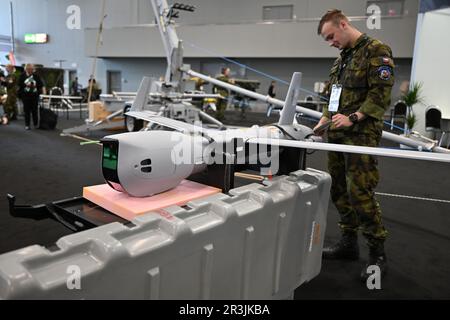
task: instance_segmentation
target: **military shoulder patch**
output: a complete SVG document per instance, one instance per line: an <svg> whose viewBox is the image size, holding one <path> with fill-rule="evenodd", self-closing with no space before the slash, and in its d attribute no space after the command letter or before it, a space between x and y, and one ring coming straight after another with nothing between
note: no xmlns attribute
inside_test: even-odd
<svg viewBox="0 0 450 320"><path fill-rule="evenodd" d="M377 71L379 78L386 81L390 79L392 74L391 68L387 66L381 66Z"/></svg>

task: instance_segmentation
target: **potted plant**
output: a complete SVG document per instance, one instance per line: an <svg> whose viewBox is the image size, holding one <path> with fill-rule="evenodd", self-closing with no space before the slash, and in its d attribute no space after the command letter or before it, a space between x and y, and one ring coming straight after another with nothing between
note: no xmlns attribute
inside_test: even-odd
<svg viewBox="0 0 450 320"><path fill-rule="evenodd" d="M403 94L401 98L405 103L407 107L406 121L405 126L405 135L408 136L416 124L417 122L417 118L412 108L415 105L423 102L422 91L422 83L412 83L409 88L408 91Z"/></svg>

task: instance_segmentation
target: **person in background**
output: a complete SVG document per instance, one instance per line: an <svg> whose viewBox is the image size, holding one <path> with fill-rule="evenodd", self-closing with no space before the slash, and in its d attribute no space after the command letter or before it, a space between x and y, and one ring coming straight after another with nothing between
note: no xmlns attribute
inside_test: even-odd
<svg viewBox="0 0 450 320"><path fill-rule="evenodd" d="M275 87L275 81L271 81L271 83L268 89L268 95L273 98L277 97L276 96Z"/></svg>
<svg viewBox="0 0 450 320"><path fill-rule="evenodd" d="M39 97L41 94L45 94L45 88L43 82L39 76L35 73L35 69L33 64L26 64L25 70L20 77L18 82L19 86L18 94L23 103L24 108L25 120L25 129L30 131L30 121L32 116L34 127L36 128L38 125L38 111Z"/></svg>
<svg viewBox="0 0 450 320"><path fill-rule="evenodd" d="M219 99L217 106L216 116L217 120L221 121L225 119L225 110L228 104L229 91L226 89L215 85L214 89L215 93L220 94L225 99ZM234 79L230 79L230 68L226 67L225 67L221 69L221 74L216 78L219 80L228 83L233 84L235 83Z"/></svg>
<svg viewBox="0 0 450 320"><path fill-rule="evenodd" d="M1 83L6 89L6 99L3 103L4 113L6 118L10 121L16 120L18 112L17 107L17 84L18 80L15 74L15 67L9 63L6 68L8 75L2 79Z"/></svg>
<svg viewBox="0 0 450 320"><path fill-rule="evenodd" d="M96 80L92 75L88 81L87 92L88 95L89 93L90 88L92 85L92 90L91 94L90 101L95 101L99 99L101 92L101 90Z"/></svg>
<svg viewBox="0 0 450 320"><path fill-rule="evenodd" d="M5 102L7 97L6 92L6 88L4 87L5 75L4 71L0 67L0 106L3 106L4 102ZM8 120L5 113L4 114L0 116L0 124L6 124L7 124ZM4 120L2 119L6 119L6 123L4 123Z"/></svg>
<svg viewBox="0 0 450 320"><path fill-rule="evenodd" d="M6 93L6 89L5 89L3 84L5 79L5 76L2 70L0 68L0 106L3 106L6 101L7 97ZM0 116L0 125L6 124L10 123L9 122L8 118L5 113Z"/></svg>
<svg viewBox="0 0 450 320"><path fill-rule="evenodd" d="M276 97L275 85L275 81L271 81L270 85L268 89L268 93L267 93L269 97L274 98ZM267 116L269 117L273 108L274 108L273 104L269 103L267 110Z"/></svg>
<svg viewBox="0 0 450 320"><path fill-rule="evenodd" d="M80 92L79 93L79 88L78 77L74 77L76 78L72 81L71 88L71 95L75 96L79 96Z"/></svg>

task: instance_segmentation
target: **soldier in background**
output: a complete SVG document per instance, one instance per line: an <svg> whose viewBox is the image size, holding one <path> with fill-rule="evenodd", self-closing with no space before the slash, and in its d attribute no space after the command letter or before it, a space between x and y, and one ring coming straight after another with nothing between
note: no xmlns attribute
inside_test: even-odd
<svg viewBox="0 0 450 320"><path fill-rule="evenodd" d="M4 87L5 75L3 71L4 70L0 68L0 106L3 106L3 104L6 100L6 88Z"/></svg>
<svg viewBox="0 0 450 320"><path fill-rule="evenodd" d="M330 74L330 93L328 106L324 108L322 117L315 129L331 120L332 124L327 134L329 143L378 147L381 139L383 126L383 116L390 104L391 92L394 81L394 67L391 50L389 46L362 33L351 25L347 17L339 10L335 9L327 12L322 18L318 27L318 32L330 45L339 49L341 53L332 66ZM361 278L364 282L368 277L367 269L368 265L376 265L380 268L381 274L385 274L387 265L384 243L387 236L387 232L381 220L381 209L375 197L374 190L379 180L377 159L373 156L347 153L328 152L328 167L332 178L331 197L340 215L341 240L331 247L324 248L323 255L324 259L344 259L355 260L359 258L359 249L357 239L358 228L362 230L370 250L368 263L361 273Z"/></svg>
<svg viewBox="0 0 450 320"><path fill-rule="evenodd" d="M275 83L276 83L275 81L271 81L270 85L268 89L267 95L272 98L275 98L276 96ZM274 105L270 103L269 103L267 108L267 112L266 113L267 117L269 117L274 107Z"/></svg>
<svg viewBox="0 0 450 320"><path fill-rule="evenodd" d="M4 106L3 105L6 100L7 95L6 94L6 90L4 87L5 74L4 73L2 69L0 69L0 106ZM8 119L5 113L0 116L0 125L4 124L8 124Z"/></svg>
<svg viewBox="0 0 450 320"><path fill-rule="evenodd" d="M16 120L18 112L17 105L17 78L15 74L15 67L10 64L6 65L6 70L8 74L2 81L2 85L6 87L6 101L3 102L3 106L5 115L9 121Z"/></svg>
<svg viewBox="0 0 450 320"><path fill-rule="evenodd" d="M224 97L224 99L219 99L217 106L216 117L216 119L220 121L224 120L224 114L228 103L229 91L226 89L215 85L214 89L214 93L215 93L219 94ZM230 68L226 67L225 67L221 69L221 75L216 78L217 79L224 82L228 83L233 84L235 83L234 79L230 79Z"/></svg>

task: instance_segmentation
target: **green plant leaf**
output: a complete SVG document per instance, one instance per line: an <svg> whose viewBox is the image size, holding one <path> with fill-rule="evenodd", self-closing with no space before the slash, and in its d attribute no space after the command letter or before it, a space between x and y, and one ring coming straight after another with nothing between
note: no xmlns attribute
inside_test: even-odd
<svg viewBox="0 0 450 320"><path fill-rule="evenodd" d="M412 130L417 122L417 118L415 114L411 111L408 115L406 119L407 127L411 130Z"/></svg>
<svg viewBox="0 0 450 320"><path fill-rule="evenodd" d="M401 98L409 108L416 104L421 103L425 100L424 99L422 95L422 83L418 82L420 83L412 83L409 89Z"/></svg>

